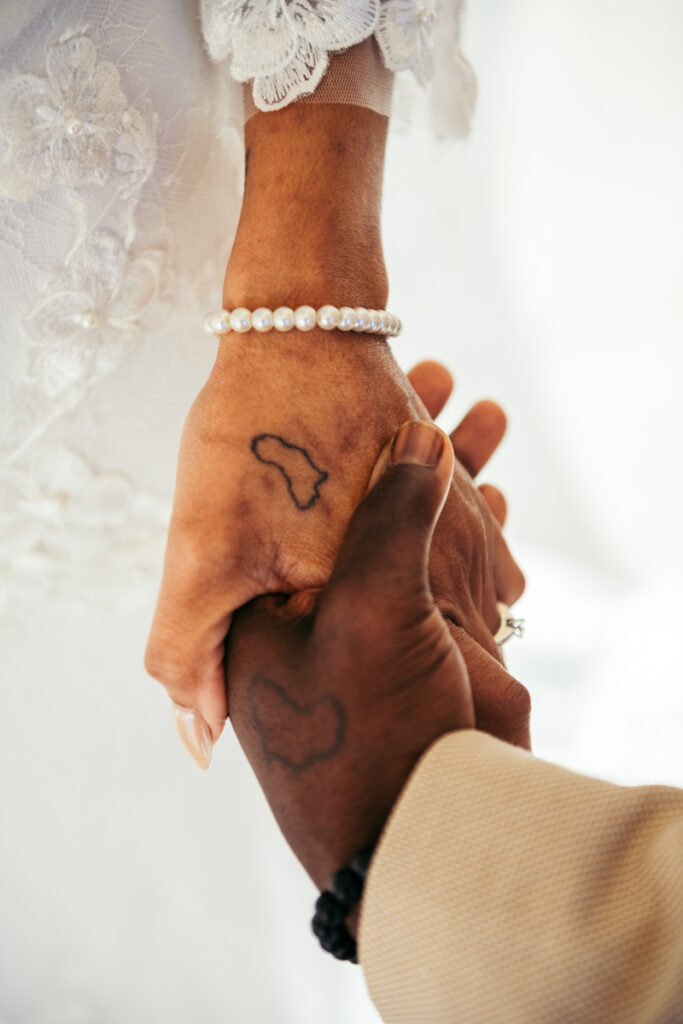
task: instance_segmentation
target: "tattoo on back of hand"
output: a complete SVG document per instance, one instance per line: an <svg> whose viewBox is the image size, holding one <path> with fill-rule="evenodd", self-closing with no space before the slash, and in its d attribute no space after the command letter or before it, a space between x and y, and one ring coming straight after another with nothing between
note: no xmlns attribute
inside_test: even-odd
<svg viewBox="0 0 683 1024"><path fill-rule="evenodd" d="M346 717L343 705L335 696L324 695L307 705L301 705L294 701L279 684L260 674L256 674L250 679L248 691L252 721L261 739L263 757L267 763L278 762L298 774L320 761L328 761L342 748L345 739Z"/></svg>
<svg viewBox="0 0 683 1024"><path fill-rule="evenodd" d="M297 508L302 511L312 507L320 496L320 487L328 478L328 473L318 468L313 461L306 449L290 443L276 435L264 433L253 438L251 442L251 449L257 459L265 465L273 466L284 478L289 495Z"/></svg>

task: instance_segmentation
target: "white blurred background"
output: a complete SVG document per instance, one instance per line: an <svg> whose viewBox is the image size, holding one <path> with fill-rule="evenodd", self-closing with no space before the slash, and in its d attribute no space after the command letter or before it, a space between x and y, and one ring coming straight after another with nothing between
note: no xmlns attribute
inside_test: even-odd
<svg viewBox="0 0 683 1024"><path fill-rule="evenodd" d="M476 397L495 396L509 412L510 435L483 478L499 484L510 501L509 537L530 581L518 613L527 619L527 637L508 646L510 668L533 692L537 754L622 783L655 782L683 785L683 688L678 656L682 562L680 458L683 207L682 196L683 7L678 0L553 0L470 0L463 45L478 74L479 96L472 137L466 144L438 144L420 132L394 134L389 145L384 221L392 303L408 327L395 352L405 367L422 358L440 358L453 370L458 387L441 423L450 428ZM164 694L145 677L140 663L155 593L151 587L142 609L109 617L36 604L31 612L8 608L2 627L3 704L0 725L0 1024L215 1024L340 1024L376 1021L359 970L335 963L317 949L308 925L314 891L282 840L230 734L219 744L211 772L200 775L178 745ZM211 361L207 359L184 384L188 405Z"/></svg>

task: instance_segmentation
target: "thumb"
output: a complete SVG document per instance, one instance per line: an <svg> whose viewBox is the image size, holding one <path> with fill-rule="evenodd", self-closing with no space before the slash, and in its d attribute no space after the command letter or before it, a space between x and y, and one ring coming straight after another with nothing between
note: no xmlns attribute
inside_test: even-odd
<svg viewBox="0 0 683 1024"><path fill-rule="evenodd" d="M381 452L371 478L371 487L350 521L327 590L336 603L347 600L356 607L360 603L386 607L393 620L402 606L413 620L421 599L423 607L431 605L428 570L429 554L433 531L446 499L454 467L454 455L447 437L431 422L411 421L404 424Z"/></svg>

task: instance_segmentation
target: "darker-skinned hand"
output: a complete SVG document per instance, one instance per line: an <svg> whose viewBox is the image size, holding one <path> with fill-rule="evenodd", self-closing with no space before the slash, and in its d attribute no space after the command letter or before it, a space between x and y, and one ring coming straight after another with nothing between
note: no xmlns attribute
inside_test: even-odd
<svg viewBox="0 0 683 1024"><path fill-rule="evenodd" d="M459 469L447 438L430 423L406 423L380 457L371 488L352 517L328 583L320 590L257 598L236 613L227 644L226 657L232 724L282 831L300 862L320 888L358 849L375 843L396 799L421 754L443 733L478 726L474 692L508 695L498 699L498 732L514 742L528 736L528 696L489 648L464 633L449 607L446 617L434 601L429 576L429 548L447 496L456 517L462 579L453 581L453 594L469 593L473 552L485 558L488 536L478 504L459 496L453 480Z"/></svg>

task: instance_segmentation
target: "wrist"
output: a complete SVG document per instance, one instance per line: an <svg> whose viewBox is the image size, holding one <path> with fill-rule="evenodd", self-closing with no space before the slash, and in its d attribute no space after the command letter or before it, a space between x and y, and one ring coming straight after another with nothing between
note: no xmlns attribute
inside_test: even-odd
<svg viewBox="0 0 683 1024"><path fill-rule="evenodd" d="M304 234L282 230L282 224L275 219L265 222L261 217L257 223L246 223L237 236L225 272L222 298L224 307L230 309L242 306L252 309L264 305L268 307L310 305L360 306L370 309L385 309L388 298L389 284L379 232L353 232L341 229L325 231L312 230Z"/></svg>
<svg viewBox="0 0 683 1024"><path fill-rule="evenodd" d="M253 373L267 375L269 379L278 379L288 390L309 387L311 379L319 382L335 380L335 386L348 392L371 385L378 390L378 403L382 397L389 404L393 393L385 396L382 388L387 381L394 382L399 371L388 340L383 336L324 330L320 328L305 332L294 330L284 333L274 331L262 334L252 330L246 334L229 333L220 337L212 378L221 386L233 377L236 365L248 365ZM328 418L323 417L321 424Z"/></svg>
<svg viewBox="0 0 683 1024"><path fill-rule="evenodd" d="M388 295L388 283L381 239L380 215L384 155L388 119L366 108L340 104L292 104L282 110L253 116L245 126L246 169L244 194L240 220L226 272L223 299L225 308L308 304L316 306L326 304L385 308Z"/></svg>
<svg viewBox="0 0 683 1024"><path fill-rule="evenodd" d="M315 912L312 922L312 930L318 938L323 949L331 953L340 960L349 960L358 964L356 938L360 903L362 899L364 886L369 864L374 852L374 847L366 847L356 852L351 862L336 872L332 878L328 889L322 891L315 905Z"/></svg>

